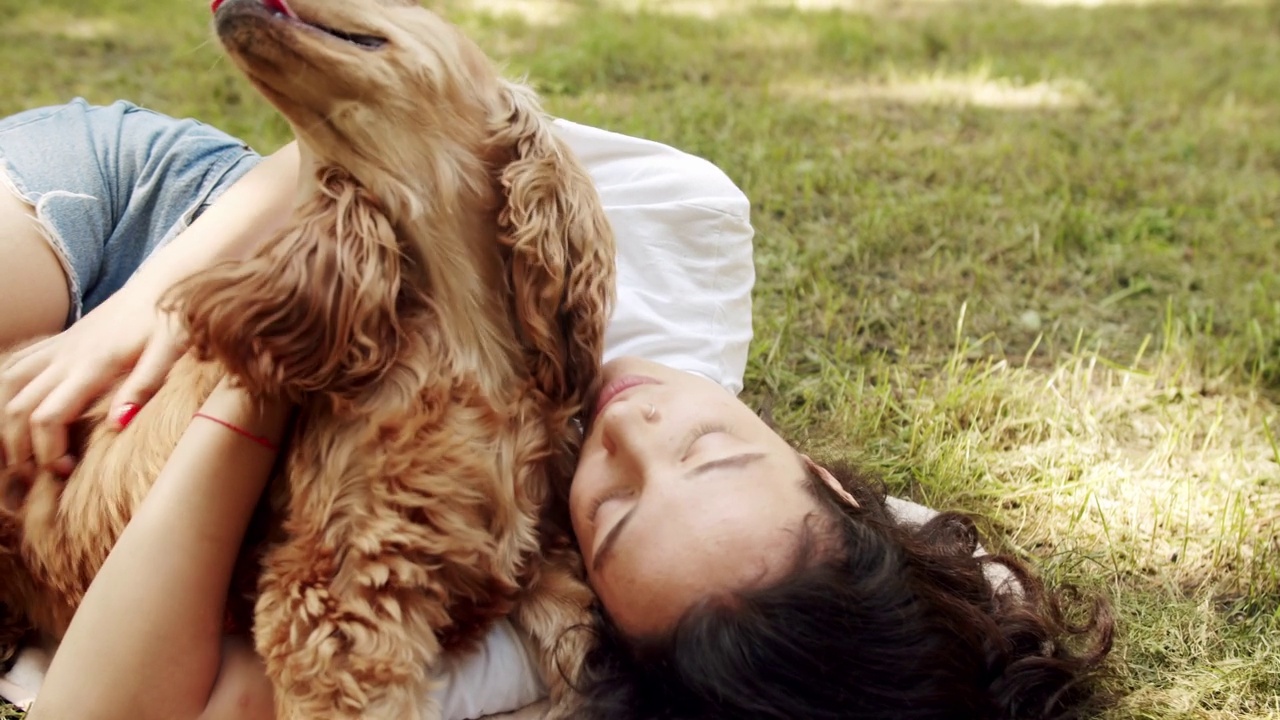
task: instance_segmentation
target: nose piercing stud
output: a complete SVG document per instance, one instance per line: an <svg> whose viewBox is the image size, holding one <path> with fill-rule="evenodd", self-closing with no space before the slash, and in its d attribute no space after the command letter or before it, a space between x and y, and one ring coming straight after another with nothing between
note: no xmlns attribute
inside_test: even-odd
<svg viewBox="0 0 1280 720"><path fill-rule="evenodd" d="M657 412L657 407L650 402L644 416L645 420L652 420L656 416Z"/></svg>

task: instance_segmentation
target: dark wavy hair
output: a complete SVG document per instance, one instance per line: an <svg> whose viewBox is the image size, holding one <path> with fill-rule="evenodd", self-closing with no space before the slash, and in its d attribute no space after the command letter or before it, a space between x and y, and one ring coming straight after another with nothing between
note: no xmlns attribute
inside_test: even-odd
<svg viewBox="0 0 1280 720"><path fill-rule="evenodd" d="M1088 601L1063 591L1049 592L1021 561L1005 556L975 556L979 535L971 519L955 513L941 513L921 526L900 524L888 512L879 484L846 466L831 470L862 507L854 509L814 475L806 483L820 505L801 536L792 571L778 584L707 599L687 612L670 633L657 637L626 637L599 607L594 630L598 641L586 660L579 688L586 699L580 716L592 720L823 720L827 719L982 720L1073 718L1100 708L1105 702L1094 681L1111 647L1114 624L1107 601L1100 597ZM1076 599L1081 622L1071 623L1063 612L1068 597Z"/></svg>

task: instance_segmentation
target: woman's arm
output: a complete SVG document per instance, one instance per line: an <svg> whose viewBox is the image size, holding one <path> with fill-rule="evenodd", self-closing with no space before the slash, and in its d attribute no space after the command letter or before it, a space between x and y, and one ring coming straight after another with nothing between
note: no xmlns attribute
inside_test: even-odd
<svg viewBox="0 0 1280 720"><path fill-rule="evenodd" d="M157 298L178 281L224 260L242 258L250 254L287 220L294 205L302 156L296 140L267 157L228 189L214 204L169 244L156 252L129 282L130 286L142 286L147 294Z"/></svg>
<svg viewBox="0 0 1280 720"><path fill-rule="evenodd" d="M112 300L123 297L134 310L155 317L157 304L167 290L180 281L222 261L240 259L251 254L288 220L296 200L299 174L304 163L309 164L295 140L267 157L227 190L211 207L168 245L156 251ZM116 391L112 404L116 409L129 405L141 408L162 385L169 371L186 350L166 322L159 322L132 357L126 357L117 374L128 372L128 376ZM73 407L91 401L92 394L69 394L54 410L62 410L59 421L64 425L81 412ZM32 433L51 432L53 428L36 426ZM93 380L92 369L81 363L80 368Z"/></svg>
<svg viewBox="0 0 1280 720"><path fill-rule="evenodd" d="M90 588L54 658L30 718L36 720L190 720L205 717L210 704L233 709L237 702L222 686L265 685L265 677L252 654L242 644L224 657L222 629L231 574L247 525L273 465L276 453L208 419L194 418L154 486L116 544ZM262 407L224 382L208 399L201 412L278 443L286 422L288 408L269 403ZM243 710L225 717L247 717Z"/></svg>
<svg viewBox="0 0 1280 720"><path fill-rule="evenodd" d="M6 411L1 420L5 463L18 464L33 456L41 466L56 462L67 452L67 426L116 381L127 374L111 401L116 418L145 404L163 383L168 372L185 350L177 331L157 311L157 302L173 284L223 260L234 259L250 254L286 222L294 205L300 168L311 163L293 142L262 161L232 186L182 234L155 253L121 291L65 331L36 345L0 369L0 406Z"/></svg>

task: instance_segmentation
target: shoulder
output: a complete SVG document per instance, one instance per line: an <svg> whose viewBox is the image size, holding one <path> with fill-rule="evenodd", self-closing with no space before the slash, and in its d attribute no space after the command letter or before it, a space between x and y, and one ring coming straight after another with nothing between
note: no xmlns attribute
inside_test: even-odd
<svg viewBox="0 0 1280 720"><path fill-rule="evenodd" d="M711 378L735 394L741 391L752 333L751 294L755 278L750 202L728 175L709 161L667 145L558 119L556 131L591 175L617 238L618 295L605 340L605 360L632 355Z"/></svg>
<svg viewBox="0 0 1280 720"><path fill-rule="evenodd" d="M559 137L566 142L591 175L606 207L665 204L684 204L696 206L746 219L751 208L746 196L724 171L709 161L665 144L584 125L558 118L554 123Z"/></svg>

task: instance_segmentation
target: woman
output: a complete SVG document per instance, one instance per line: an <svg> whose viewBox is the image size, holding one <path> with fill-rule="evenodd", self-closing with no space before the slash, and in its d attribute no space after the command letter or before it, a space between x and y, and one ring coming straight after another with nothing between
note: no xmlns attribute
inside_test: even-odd
<svg viewBox="0 0 1280 720"><path fill-rule="evenodd" d="M1064 716L1090 697L1085 679L1109 648L1110 623L1101 609L1083 632L1066 627L1051 596L1016 562L977 557L973 527L955 516L938 516L918 527L901 521L863 478L829 471L800 454L738 400L750 333L751 231L742 194L712 166L659 145L562 122L559 131L591 171L619 237L619 303L607 337L605 383L570 492L570 515L599 602L598 646L586 663L586 718L984 718ZM0 251L13 260L0 270L0 306L18 308L0 321L0 344L70 327L0 370L4 460L67 466L65 426L89 397L132 368L115 401L117 421L126 425L182 350L154 303L171 283L220 259L242 257L286 218L299 166L292 145L263 160L217 130L121 104L99 109L75 103L0 120L0 169L10 192L0 193ZM257 408L232 388L220 387L204 410L226 425L196 420L92 587L52 663L33 719L271 717L269 686L244 640L221 639L219 621L232 559L273 457L243 434L279 437L287 408ZM460 718L517 707L536 693L526 658L510 674L472 663L446 669L445 717ZM481 658L523 657L505 625L494 632ZM1073 635L1084 636L1083 652L1069 645ZM102 648L116 652L110 663L101 663Z"/></svg>

